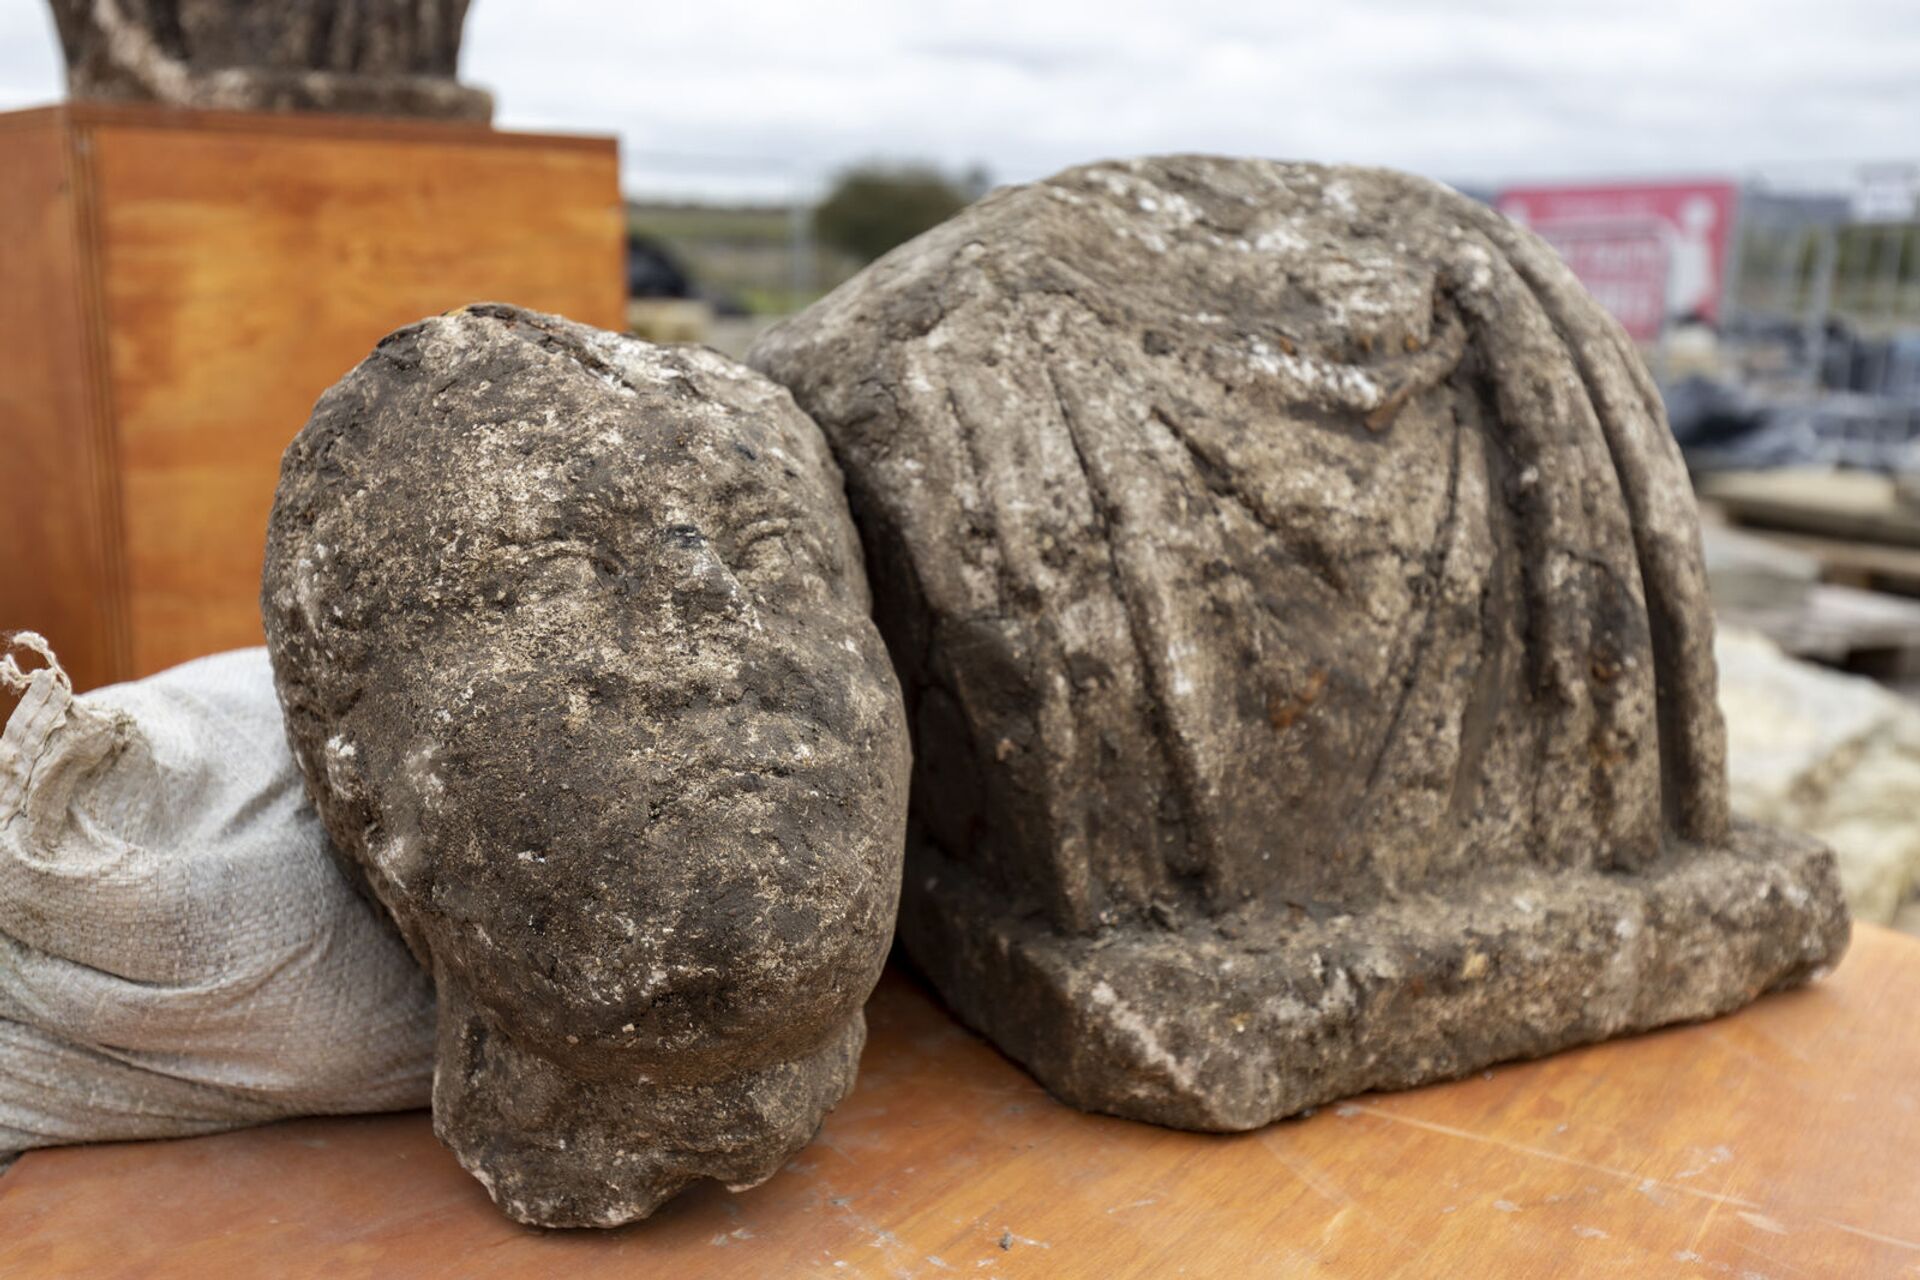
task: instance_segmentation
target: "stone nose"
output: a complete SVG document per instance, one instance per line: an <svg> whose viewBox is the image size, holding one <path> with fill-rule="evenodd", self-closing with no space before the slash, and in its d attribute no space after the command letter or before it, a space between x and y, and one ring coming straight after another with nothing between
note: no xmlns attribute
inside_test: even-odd
<svg viewBox="0 0 1920 1280"><path fill-rule="evenodd" d="M742 622L754 630L762 629L752 599L714 545L694 522L672 519L660 529L653 570L664 587L679 624L685 626L731 621Z"/></svg>

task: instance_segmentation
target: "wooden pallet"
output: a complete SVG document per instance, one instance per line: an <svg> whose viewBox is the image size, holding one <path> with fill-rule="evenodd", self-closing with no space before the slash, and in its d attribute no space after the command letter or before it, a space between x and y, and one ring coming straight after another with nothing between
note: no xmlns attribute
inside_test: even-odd
<svg viewBox="0 0 1920 1280"><path fill-rule="evenodd" d="M1754 527L1784 530L1852 543L1920 549L1920 510L1899 499L1893 477L1873 472L1785 469L1763 471L1710 473L1697 479L1699 494L1719 506L1733 523Z"/></svg>
<svg viewBox="0 0 1920 1280"><path fill-rule="evenodd" d="M1892 594L1920 597L1920 548L1909 547L1767 528L1749 527L1743 531L1788 551L1812 557L1821 566L1821 576L1829 582Z"/></svg>
<svg viewBox="0 0 1920 1280"><path fill-rule="evenodd" d="M1747 627L1765 634L1786 652L1885 680L1899 681L1920 673L1920 601L1821 582L1808 588L1802 600L1781 605L1716 605L1716 615L1722 623Z"/></svg>

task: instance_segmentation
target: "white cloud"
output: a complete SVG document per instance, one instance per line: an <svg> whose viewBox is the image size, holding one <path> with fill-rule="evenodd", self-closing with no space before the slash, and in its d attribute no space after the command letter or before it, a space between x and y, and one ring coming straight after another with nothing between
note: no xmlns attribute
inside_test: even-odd
<svg viewBox="0 0 1920 1280"><path fill-rule="evenodd" d="M0 5L0 110L44 105L57 99L63 91L63 77L51 14L43 0L8 0Z"/></svg>
<svg viewBox="0 0 1920 1280"><path fill-rule="evenodd" d="M1176 6L1117 2L832 0L810 4L733 0L647 7L617 0L477 0L469 21L465 77L498 93L502 125L619 131L626 146L628 185L640 191L778 196L816 186L836 167L873 154L925 158L955 167L984 161L999 179L1026 179L1098 155L1195 150L1385 163L1470 183L1524 177L1695 171L1738 174L1756 166L1913 156L1920 94L1920 8L1900 0L1611 0L1606 5L1398 0L1253 6L1244 0L1187 0ZM38 3L0 4L0 106L45 101L59 90L51 25Z"/></svg>

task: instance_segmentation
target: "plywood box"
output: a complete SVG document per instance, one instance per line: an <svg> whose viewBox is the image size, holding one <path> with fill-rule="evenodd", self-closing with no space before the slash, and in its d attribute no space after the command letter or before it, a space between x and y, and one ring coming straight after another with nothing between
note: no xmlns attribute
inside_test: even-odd
<svg viewBox="0 0 1920 1280"><path fill-rule="evenodd" d="M269 116L81 104L0 115L0 627L44 631L83 688L146 674L202 654L261 642L257 599L265 525L282 452L318 396L395 327L476 300L508 301L612 328L624 320L624 235L613 139L516 134L465 125L311 116Z"/></svg>

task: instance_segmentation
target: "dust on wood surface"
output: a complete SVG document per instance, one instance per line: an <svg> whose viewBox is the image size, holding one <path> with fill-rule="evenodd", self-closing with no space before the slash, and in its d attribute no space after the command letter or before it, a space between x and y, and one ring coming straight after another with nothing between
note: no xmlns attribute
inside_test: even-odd
<svg viewBox="0 0 1920 1280"><path fill-rule="evenodd" d="M1070 1111L952 1019L910 978L890 970L870 1004L871 1035L857 1092L781 1175L745 1194L708 1186L671 1203L650 1221L612 1233L532 1231L510 1224L434 1140L425 1114L305 1121L195 1140L30 1153L0 1179L0 1271L8 1275L460 1275L889 1276L1275 1276L1322 1267L1330 1274L1822 1276L1920 1274L1920 1073L1920 941L1864 925L1835 975L1715 1022L1608 1043L1407 1093L1371 1096L1242 1136L1194 1135Z"/></svg>

